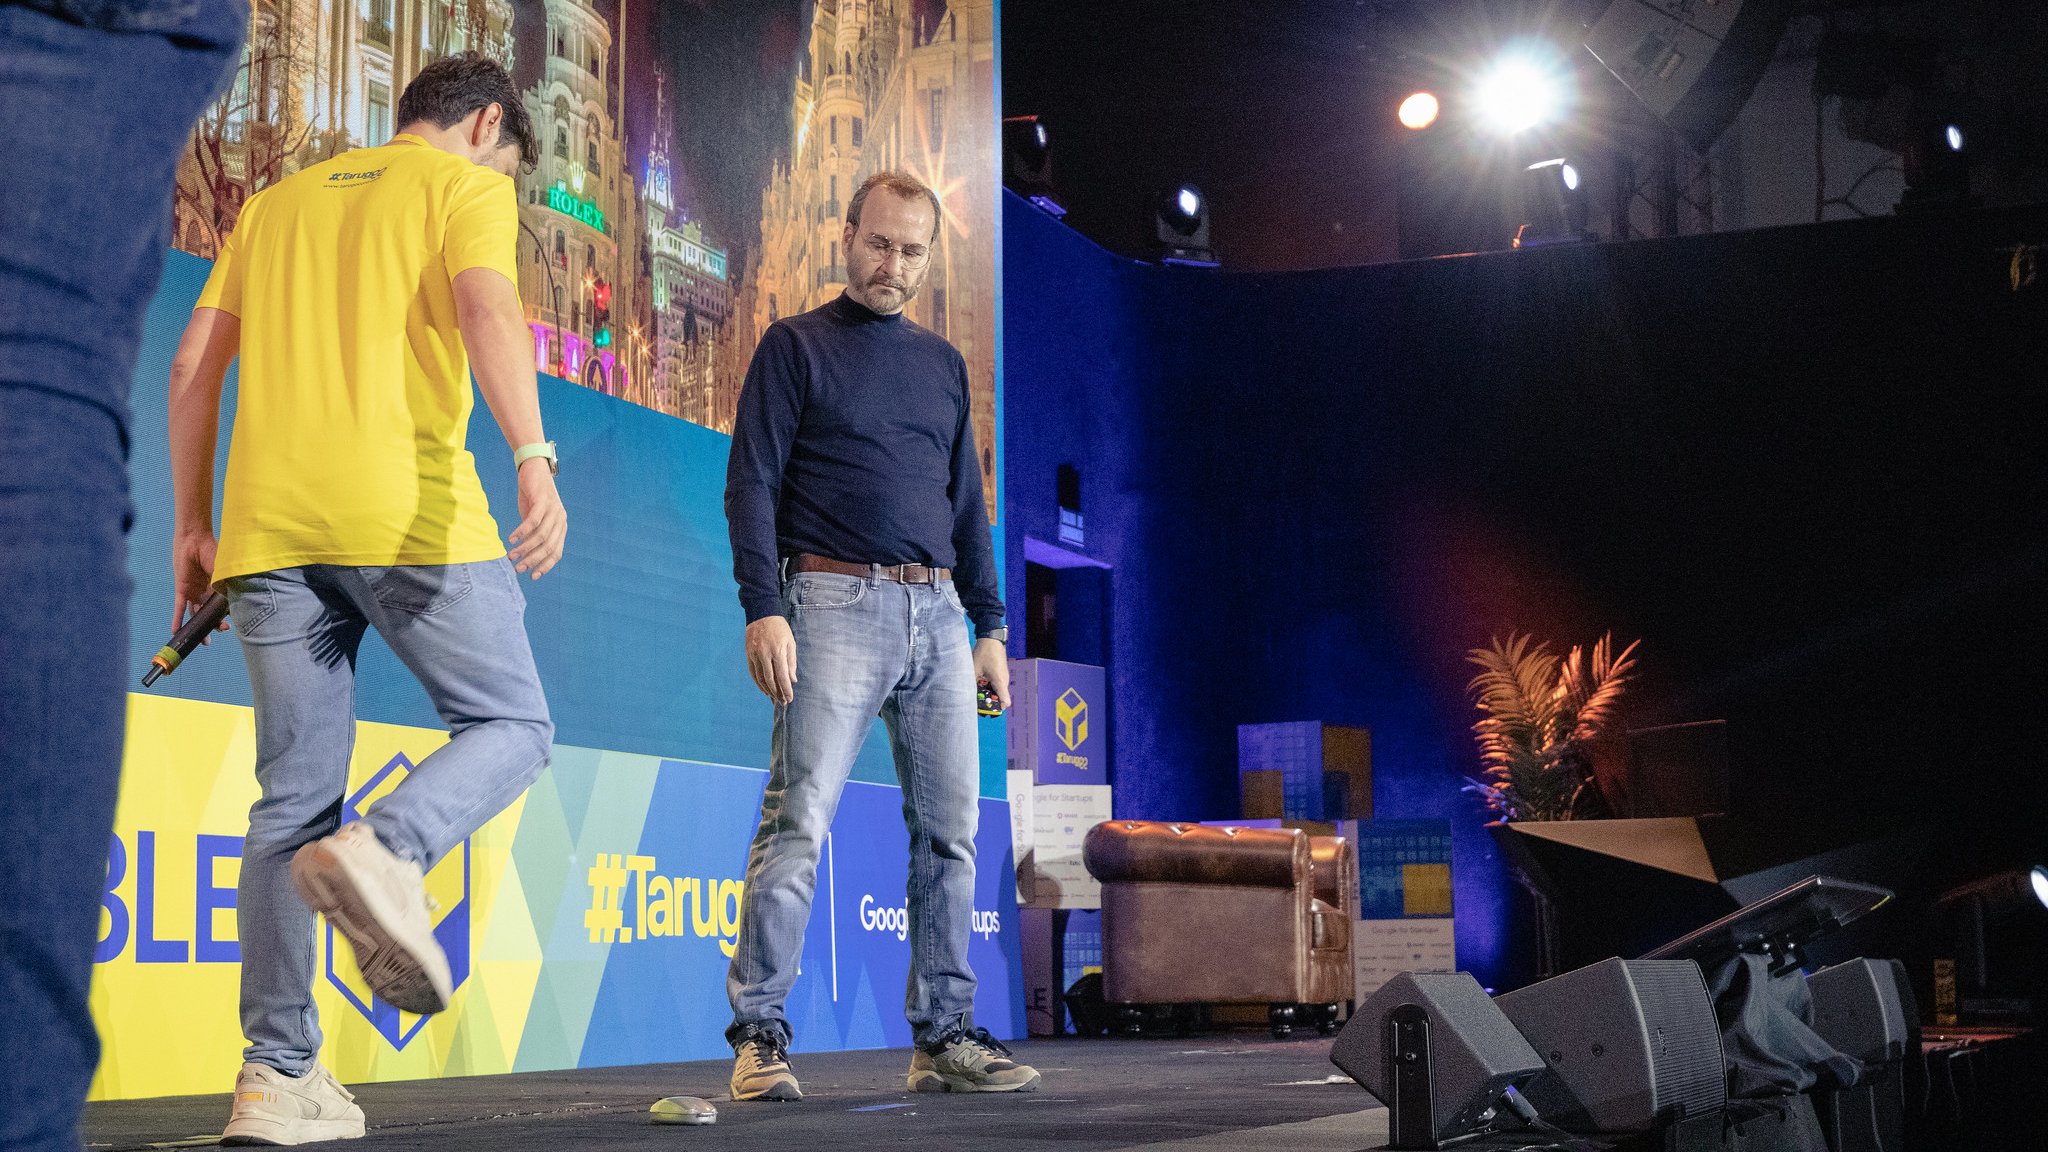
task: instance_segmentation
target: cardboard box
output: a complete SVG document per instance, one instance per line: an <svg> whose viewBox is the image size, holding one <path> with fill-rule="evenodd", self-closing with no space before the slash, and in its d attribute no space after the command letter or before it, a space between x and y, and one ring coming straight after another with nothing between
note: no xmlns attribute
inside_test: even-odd
<svg viewBox="0 0 2048 1152"><path fill-rule="evenodd" d="M1247 819L1276 818L1321 821L1372 818L1371 757L1370 730L1360 727L1344 727L1312 721L1239 726L1239 763L1242 812Z"/></svg>
<svg viewBox="0 0 2048 1152"><path fill-rule="evenodd" d="M1081 852L1089 829L1111 818L1105 676L1101 667L1044 659L1010 660L1012 703L1007 717L1008 777L1019 905L1039 909L1099 909L1100 885L1087 873Z"/></svg>
<svg viewBox="0 0 2048 1152"><path fill-rule="evenodd" d="M1285 808L1283 775L1280 771L1269 769L1240 769L1241 813L1246 820L1277 820L1283 818Z"/></svg>
<svg viewBox="0 0 2048 1152"><path fill-rule="evenodd" d="M1010 768L1031 771L1036 784L1109 785L1111 781L1107 732L1107 696L1105 670L1101 667L1037 658L1010 661L1012 702L1007 718L1007 749Z"/></svg>

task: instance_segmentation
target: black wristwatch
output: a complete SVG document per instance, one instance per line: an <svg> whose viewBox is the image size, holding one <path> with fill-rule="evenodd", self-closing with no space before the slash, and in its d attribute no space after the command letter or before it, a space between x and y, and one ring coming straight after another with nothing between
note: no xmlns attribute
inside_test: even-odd
<svg viewBox="0 0 2048 1152"><path fill-rule="evenodd" d="M998 626L981 633L978 639L991 639L1006 645L1008 640L1009 631L1006 626Z"/></svg>

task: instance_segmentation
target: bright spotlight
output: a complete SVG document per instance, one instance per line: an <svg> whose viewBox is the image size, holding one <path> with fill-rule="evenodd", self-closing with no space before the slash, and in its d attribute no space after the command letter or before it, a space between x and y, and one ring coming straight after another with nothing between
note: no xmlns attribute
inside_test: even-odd
<svg viewBox="0 0 2048 1152"><path fill-rule="evenodd" d="M2032 890L2035 896L2044 906L2048 906L2048 866L2037 865L2031 869L2030 876Z"/></svg>
<svg viewBox="0 0 2048 1152"><path fill-rule="evenodd" d="M1954 124L1948 124L1945 130L1945 140L1949 149L1955 152L1961 152L1966 144L1964 134L1960 127Z"/></svg>
<svg viewBox="0 0 2048 1152"><path fill-rule="evenodd" d="M1499 135L1513 135L1556 119L1561 113L1568 98L1568 79L1562 68L1524 52L1501 57L1481 78L1474 94L1474 102L1482 119Z"/></svg>
<svg viewBox="0 0 2048 1152"><path fill-rule="evenodd" d="M1399 106L1397 114L1400 123L1408 129L1419 130L1427 128L1435 122L1440 110L1439 102L1435 95L1425 90L1407 96Z"/></svg>
<svg viewBox="0 0 2048 1152"><path fill-rule="evenodd" d="M1214 267L1217 261L1211 248L1208 206L1199 190L1191 185L1179 185L1171 191L1162 193L1154 202L1154 217L1157 237L1163 247L1165 263Z"/></svg>

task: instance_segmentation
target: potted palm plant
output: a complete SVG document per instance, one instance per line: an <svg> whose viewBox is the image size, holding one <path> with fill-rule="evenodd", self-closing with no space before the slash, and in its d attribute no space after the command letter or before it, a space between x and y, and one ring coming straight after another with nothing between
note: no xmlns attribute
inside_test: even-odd
<svg viewBox="0 0 2048 1152"><path fill-rule="evenodd" d="M1548 646L1527 635L1515 634L1469 654L1480 670L1469 685L1482 716L1474 725L1484 772L1465 789L1478 795L1495 819L1489 826L1519 885L1531 898L1535 915L1537 975L1550 976L1562 970L1562 936L1554 886L1513 825L1518 822L1575 820L1607 815L1608 810L1593 771L1592 748L1617 712L1618 701L1635 668L1635 641L1615 656L1610 635L1604 635L1589 650L1575 645L1561 660Z"/></svg>
<svg viewBox="0 0 2048 1152"><path fill-rule="evenodd" d="M1575 645L1563 659L1528 635L1515 634L1470 653L1470 661L1481 669L1469 685L1482 716L1474 726L1485 771L1469 785L1499 822L1581 819L1606 813L1592 770L1592 748L1614 716L1624 688L1635 670L1636 641L1614 656L1611 635L1604 635L1589 650Z"/></svg>

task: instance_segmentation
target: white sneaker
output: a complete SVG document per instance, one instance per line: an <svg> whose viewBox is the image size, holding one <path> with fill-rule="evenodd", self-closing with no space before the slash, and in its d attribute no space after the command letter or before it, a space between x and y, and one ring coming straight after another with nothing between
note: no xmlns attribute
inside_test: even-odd
<svg viewBox="0 0 2048 1152"><path fill-rule="evenodd" d="M309 906L326 917L348 939L363 977L377 996L395 1007L422 1015L443 1011L452 995L452 978L445 952L434 937L430 910L419 866L398 858L381 844L369 823L359 820L344 826L337 834L303 846L294 857L291 870L296 890Z"/></svg>
<svg viewBox="0 0 2048 1152"><path fill-rule="evenodd" d="M237 1077L231 1118L222 1135L221 1144L232 1146L263 1145L290 1145L327 1140L360 1138L365 1135L364 1114L351 1095L324 1066L317 1065L303 1077L294 1078L261 1063L245 1063Z"/></svg>

